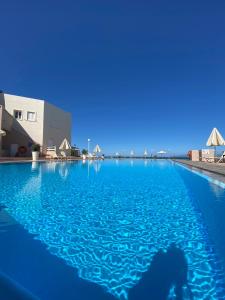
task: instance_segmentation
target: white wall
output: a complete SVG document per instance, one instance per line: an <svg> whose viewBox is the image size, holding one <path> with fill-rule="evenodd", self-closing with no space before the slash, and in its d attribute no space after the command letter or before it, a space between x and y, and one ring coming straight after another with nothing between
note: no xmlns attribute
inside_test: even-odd
<svg viewBox="0 0 225 300"><path fill-rule="evenodd" d="M22 120L17 120L17 122L15 122L16 130L20 131L25 130L26 133L30 136L33 141L42 145L43 141L43 130L44 108L44 101L42 100L38 100L30 98L12 95L6 94L4 94L4 102L3 104L6 110L9 113L13 116L14 116L14 110L22 110L22 114L23 114ZM31 121L27 120L27 112L35 112L36 114L36 119L35 121Z"/></svg>
<svg viewBox="0 0 225 300"><path fill-rule="evenodd" d="M23 115L22 120L13 119L13 131L10 131L5 139L8 146L15 143L16 144L23 145L27 146L27 143L20 137L24 135L22 134L28 135L30 139L42 146L42 151L45 152L47 146L51 146L50 143L59 147L65 137L71 144L71 114L60 109L43 100L38 100L36 99L6 94L0 94L0 105L2 104L7 112L14 117L14 110L21 110ZM29 121L27 118L27 112L35 112L36 116L35 121ZM21 133L21 135L16 135L17 131Z"/></svg>

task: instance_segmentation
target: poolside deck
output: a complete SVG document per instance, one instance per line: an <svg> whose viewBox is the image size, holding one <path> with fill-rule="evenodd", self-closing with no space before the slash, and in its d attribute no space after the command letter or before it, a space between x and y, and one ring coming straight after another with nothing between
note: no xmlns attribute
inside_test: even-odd
<svg viewBox="0 0 225 300"><path fill-rule="evenodd" d="M183 164L187 165L188 166L193 167L206 171L213 173L218 175L225 176L225 163L210 163L204 162L198 161L200 162L191 161L183 159L174 159L173 161Z"/></svg>
<svg viewBox="0 0 225 300"><path fill-rule="evenodd" d="M3 163L16 163L14 162L20 163L29 162L33 162L31 157L0 157L0 164ZM41 157L40 157L37 162L54 161L58 161L56 160L51 160L47 158ZM79 157L73 157L68 159L70 161L81 160L81 158ZM60 159L59 161L61 161Z"/></svg>

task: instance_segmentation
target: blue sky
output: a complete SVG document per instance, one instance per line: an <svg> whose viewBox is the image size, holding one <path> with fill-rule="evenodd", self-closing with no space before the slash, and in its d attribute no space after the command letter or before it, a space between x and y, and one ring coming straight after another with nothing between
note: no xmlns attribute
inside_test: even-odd
<svg viewBox="0 0 225 300"><path fill-rule="evenodd" d="M145 147L156 150L167 149L175 153L186 153L189 148L203 148L211 130L215 125L225 137L225 1L198 1L194 0L156 1L96 1L92 0L60 1L9 1L0 1L1 7L0 30L1 39L0 54L1 65L0 80L0 87L4 92L48 100L73 114L73 142L82 148L86 146L88 137L92 140L92 147L98 142L106 153L133 149L139 154Z"/></svg>

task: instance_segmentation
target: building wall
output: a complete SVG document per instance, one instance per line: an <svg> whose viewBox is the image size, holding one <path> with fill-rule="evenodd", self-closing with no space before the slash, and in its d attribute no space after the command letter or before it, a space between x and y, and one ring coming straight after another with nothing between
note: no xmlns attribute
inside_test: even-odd
<svg viewBox="0 0 225 300"><path fill-rule="evenodd" d="M0 131L2 129L2 125L3 113L3 107L0 103Z"/></svg>
<svg viewBox="0 0 225 300"><path fill-rule="evenodd" d="M62 110L47 102L45 102L44 105L44 123L43 144L43 150L45 151L47 146L55 146L58 148L62 142L64 138L68 138L67 139L71 144L71 122L72 124L71 114Z"/></svg>
<svg viewBox="0 0 225 300"><path fill-rule="evenodd" d="M0 103L0 131L2 128L2 123L3 111L3 107ZM2 138L0 134L0 157L2 154Z"/></svg>
<svg viewBox="0 0 225 300"><path fill-rule="evenodd" d="M10 155L12 144L15 144L19 146L24 146L28 149L26 155L31 155L31 147L32 142L39 143L42 147L42 152L45 152L47 146L55 146L59 147L65 137L71 144L71 114L66 112L43 100L39 100L30 98L0 93L0 103L3 107L2 129L6 130L6 135L2 139L2 154L4 152L4 156ZM22 111L22 119L20 120L15 118L14 112L15 110ZM28 120L27 113L31 112L35 113L35 121Z"/></svg>
<svg viewBox="0 0 225 300"><path fill-rule="evenodd" d="M19 96L4 94L3 106L4 106L6 111L11 115L14 116L14 110L22 110L22 120L15 120L13 127L14 130L23 134L27 135L35 142L41 144L43 143L43 130L44 108L44 100L38 100L30 98L27 98ZM36 116L35 121L29 121L27 118L27 112L34 112Z"/></svg>
<svg viewBox="0 0 225 300"><path fill-rule="evenodd" d="M4 101L4 95L2 91L0 91L0 105L3 105Z"/></svg>

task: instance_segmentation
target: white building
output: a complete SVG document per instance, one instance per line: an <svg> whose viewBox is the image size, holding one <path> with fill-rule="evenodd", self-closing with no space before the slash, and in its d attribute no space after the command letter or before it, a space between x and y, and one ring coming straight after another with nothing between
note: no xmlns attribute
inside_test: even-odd
<svg viewBox="0 0 225 300"><path fill-rule="evenodd" d="M34 143L40 144L43 153L45 153L47 146L54 146L59 147L63 139L66 138L71 144L71 114L60 109L49 103L44 100L40 100L24 97L6 94L0 91L0 130L3 130L6 134L0 137L0 155L5 156L13 156L18 155L18 151L22 148L25 156L30 155L31 149L31 145Z"/></svg>

